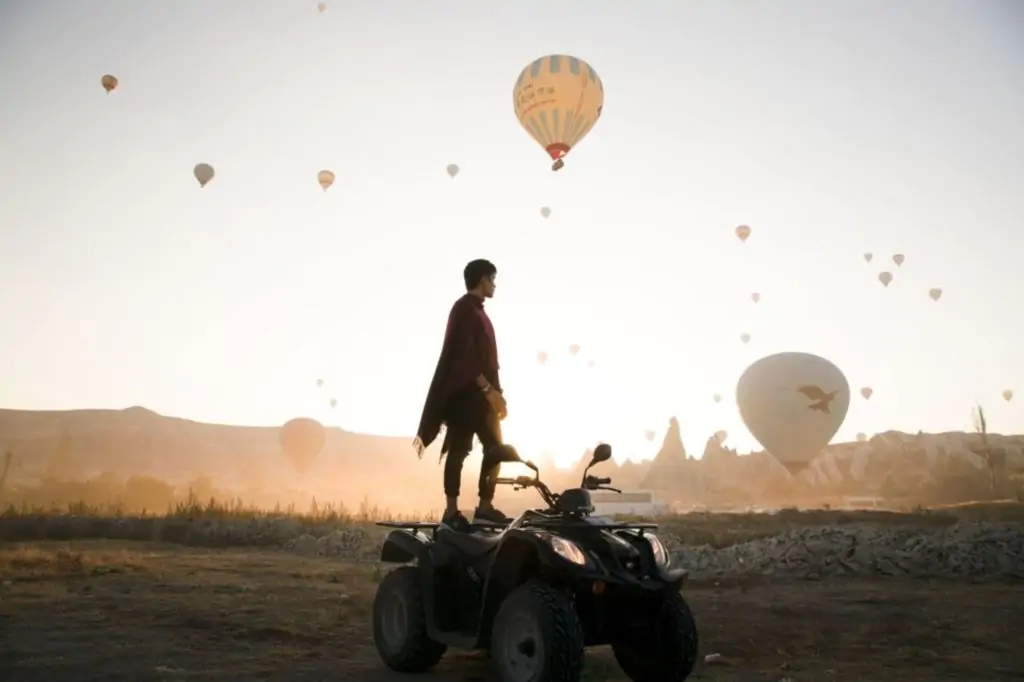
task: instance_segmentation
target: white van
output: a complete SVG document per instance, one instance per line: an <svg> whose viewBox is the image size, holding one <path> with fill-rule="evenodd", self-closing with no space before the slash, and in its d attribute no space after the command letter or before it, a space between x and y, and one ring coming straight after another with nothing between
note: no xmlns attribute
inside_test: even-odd
<svg viewBox="0 0 1024 682"><path fill-rule="evenodd" d="M594 491L590 494L594 509L593 515L603 516L628 515L653 517L668 514L668 505L655 499L652 491L625 491L621 494L609 491Z"/></svg>

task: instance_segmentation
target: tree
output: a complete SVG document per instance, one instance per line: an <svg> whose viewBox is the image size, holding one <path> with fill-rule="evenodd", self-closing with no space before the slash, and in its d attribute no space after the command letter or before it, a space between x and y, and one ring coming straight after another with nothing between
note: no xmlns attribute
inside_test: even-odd
<svg viewBox="0 0 1024 682"><path fill-rule="evenodd" d="M980 435L980 446L970 447L971 451L982 457L985 462L988 473L989 483L989 494L994 498L996 490L996 470L999 466L1005 452L997 452L996 448L991 447L988 439L987 426L984 410L977 404L972 414L975 432Z"/></svg>

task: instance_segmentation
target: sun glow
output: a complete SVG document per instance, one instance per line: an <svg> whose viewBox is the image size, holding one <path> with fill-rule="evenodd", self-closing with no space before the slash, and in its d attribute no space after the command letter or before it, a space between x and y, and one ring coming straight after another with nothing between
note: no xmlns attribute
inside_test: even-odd
<svg viewBox="0 0 1024 682"><path fill-rule="evenodd" d="M622 461L628 456L634 459L653 456L653 444L643 440L644 427L636 415L618 414L625 405L608 397L627 395L624 387L615 386L615 376L583 352L574 355L567 351L549 352L544 364L534 361L531 366L521 368L513 375L515 383L506 389L514 403L503 426L504 440L517 446L524 457L531 458L541 457L561 467L571 467L585 450L604 440L616 447L616 459Z"/></svg>

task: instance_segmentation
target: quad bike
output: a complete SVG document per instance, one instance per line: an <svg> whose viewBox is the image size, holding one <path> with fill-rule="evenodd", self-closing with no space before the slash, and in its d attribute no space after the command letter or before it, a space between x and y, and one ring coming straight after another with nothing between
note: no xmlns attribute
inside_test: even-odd
<svg viewBox="0 0 1024 682"><path fill-rule="evenodd" d="M621 668L633 682L683 682L690 674L697 658L698 636L692 613L680 593L687 571L671 567L668 552L653 533L656 523L618 523L608 518L592 516L591 490L609 490L610 479L587 475L592 466L611 458L611 447L602 443L596 448L579 487L555 494L540 480L536 465L520 459L512 446L503 446L503 461L521 462L534 471L534 475L497 479L496 483L537 490L548 508L527 511L506 526L474 524L472 532L457 531L444 524L425 522L391 522L378 524L392 528L381 550L382 562L406 564L388 573L379 586L373 606L373 639L383 662L394 670L411 673L427 671L437 664L448 647L488 650L502 682L578 682L581 674L585 647L610 644Z"/></svg>

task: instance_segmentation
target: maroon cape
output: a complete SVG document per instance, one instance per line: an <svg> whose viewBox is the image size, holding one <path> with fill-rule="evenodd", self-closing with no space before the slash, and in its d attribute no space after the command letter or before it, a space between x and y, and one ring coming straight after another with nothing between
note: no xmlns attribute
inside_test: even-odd
<svg viewBox="0 0 1024 682"><path fill-rule="evenodd" d="M442 349L425 402L417 434L426 449L437 437L441 427L450 417L448 413L453 398L461 392L472 387L477 377L482 373L495 389L501 390L498 374L499 369L493 327L483 308L483 299L468 293L456 301L450 312ZM447 449L442 448L442 457Z"/></svg>

